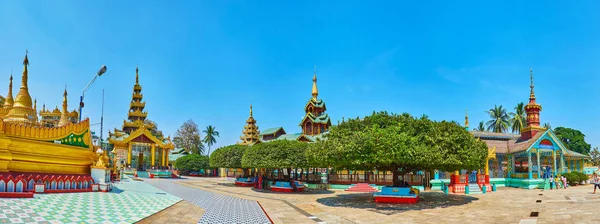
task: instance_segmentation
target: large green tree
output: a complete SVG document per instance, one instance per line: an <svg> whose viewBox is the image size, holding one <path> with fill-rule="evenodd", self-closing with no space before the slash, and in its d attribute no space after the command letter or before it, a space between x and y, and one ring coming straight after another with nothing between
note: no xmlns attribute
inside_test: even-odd
<svg viewBox="0 0 600 224"><path fill-rule="evenodd" d="M375 169L392 171L395 186L399 185L399 175L420 170L431 170L436 169L450 171L465 169L478 169L483 167L487 153L487 147L485 143L476 139L460 125L455 122L439 122L433 121L424 116L420 118L416 118L406 113L401 115L384 112L374 113L363 118L350 119L337 126L332 127L327 135L327 139L310 145L307 154L310 164L326 167L332 166L338 169L349 169L368 170Z"/></svg>
<svg viewBox="0 0 600 224"><path fill-rule="evenodd" d="M216 168L242 168L242 158L244 154L245 150L249 148L249 146L237 144L218 148L211 154L210 159L210 166Z"/></svg>
<svg viewBox="0 0 600 224"><path fill-rule="evenodd" d="M190 153L203 154L204 152L204 146L202 143L200 132L197 124L192 120L187 120L177 131L177 133L173 140L174 143L177 148L183 148L186 152Z"/></svg>
<svg viewBox="0 0 600 224"><path fill-rule="evenodd" d="M594 166L600 166L600 149L599 151L598 147L594 147L590 152L591 161Z"/></svg>
<svg viewBox="0 0 600 224"><path fill-rule="evenodd" d="M554 132L557 136L570 150L587 155L589 155L591 149L591 145L586 142L584 134L578 130L562 127L558 127L554 129Z"/></svg>
<svg viewBox="0 0 600 224"><path fill-rule="evenodd" d="M521 102L514 108L516 112L512 112L509 114L510 118L509 122L510 122L512 132L515 133L520 133L521 131L527 124L525 107L523 102Z"/></svg>
<svg viewBox="0 0 600 224"><path fill-rule="evenodd" d="M208 156L197 154L190 154L185 156L178 158L175 162L174 166L184 173L194 172L195 171L199 171L202 169L206 169L210 167L209 163L209 159Z"/></svg>
<svg viewBox="0 0 600 224"><path fill-rule="evenodd" d="M509 117L506 111L506 109L501 106L495 105L494 107L487 111L488 115L490 116L490 120L486 123L487 127L488 130L494 132L498 133L502 133L507 131L509 127Z"/></svg>
<svg viewBox="0 0 600 224"><path fill-rule="evenodd" d="M210 125L208 125L204 131L203 129L203 132L205 135L203 142L207 144L208 148L208 153L206 154L210 156L211 146L215 144L216 142L216 138L219 137L219 133L214 126Z"/></svg>
<svg viewBox="0 0 600 224"><path fill-rule="evenodd" d="M261 168L282 169L286 169L288 170L286 178L289 178L291 168L303 168L308 167L306 152L308 145L308 143L298 141L282 140L276 140L257 144L256 144L246 149L243 157L242 158L242 167L247 168Z"/></svg>

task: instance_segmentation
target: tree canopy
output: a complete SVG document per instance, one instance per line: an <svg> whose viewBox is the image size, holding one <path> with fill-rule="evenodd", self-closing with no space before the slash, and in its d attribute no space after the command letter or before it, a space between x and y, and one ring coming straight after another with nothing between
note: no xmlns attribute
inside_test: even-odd
<svg viewBox="0 0 600 224"><path fill-rule="evenodd" d="M590 152L591 162L594 166L600 166L600 149L599 151L598 147L594 147Z"/></svg>
<svg viewBox="0 0 600 224"><path fill-rule="evenodd" d="M374 113L363 118L350 119L337 126L332 127L326 137L328 139L310 145L307 154L310 163L322 166L330 166L343 169L359 169L368 170L372 169L391 170L394 174L395 184L399 174L422 170L429 170L436 169L450 171L465 169L473 170L483 168L488 151L485 143L476 139L465 129L455 122L439 122L433 121L424 116L420 118L416 118L406 113L400 115L383 112Z"/></svg>
<svg viewBox="0 0 600 224"><path fill-rule="evenodd" d="M210 159L210 166L217 168L217 167L222 168L242 168L242 158L246 150L250 146L234 144L236 145L232 145L218 148L211 154Z"/></svg>
<svg viewBox="0 0 600 224"><path fill-rule="evenodd" d="M198 171L202 169L206 169L210 167L209 164L209 160L208 156L197 154L190 154L185 156L178 158L175 162L174 166L185 173L188 173L194 171Z"/></svg>
<svg viewBox="0 0 600 224"><path fill-rule="evenodd" d="M308 143L298 141L280 140L275 140L256 144L246 149L242 159L242 167L247 168L273 168L277 169L282 168L299 168L308 167L306 152L308 145Z"/></svg>
<svg viewBox="0 0 600 224"><path fill-rule="evenodd" d="M591 149L591 145L584 141L585 135L578 130L562 127L558 127L554 129L554 132L557 136L567 147L569 149L576 152L584 154L589 155Z"/></svg>
<svg viewBox="0 0 600 224"><path fill-rule="evenodd" d="M204 152L204 146L201 139L200 131L197 124L192 120L187 120L177 131L177 133L173 140L173 142L177 148L183 148L186 152L190 153L203 154Z"/></svg>
<svg viewBox="0 0 600 224"><path fill-rule="evenodd" d="M219 133L214 126L210 125L208 125L204 131L203 129L203 132L205 135L204 139L202 141L207 144L208 148L208 153L206 154L210 156L211 147L216 143L216 138L219 137Z"/></svg>

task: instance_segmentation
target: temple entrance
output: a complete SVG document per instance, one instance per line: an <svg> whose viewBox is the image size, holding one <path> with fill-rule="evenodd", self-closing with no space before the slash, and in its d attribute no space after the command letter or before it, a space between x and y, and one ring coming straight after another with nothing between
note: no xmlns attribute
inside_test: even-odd
<svg viewBox="0 0 600 224"><path fill-rule="evenodd" d="M137 168L138 171L144 171L144 166L143 168L144 161L144 157L142 152L141 151L138 155L138 160L139 162Z"/></svg>

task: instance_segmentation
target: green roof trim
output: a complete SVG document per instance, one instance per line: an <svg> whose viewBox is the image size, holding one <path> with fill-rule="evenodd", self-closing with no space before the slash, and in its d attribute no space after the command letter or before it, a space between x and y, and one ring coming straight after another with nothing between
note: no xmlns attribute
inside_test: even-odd
<svg viewBox="0 0 600 224"><path fill-rule="evenodd" d="M314 107L319 108L325 108L325 102L321 99L319 99L311 98L307 103L305 106L306 109L310 104L311 106L311 103Z"/></svg>
<svg viewBox="0 0 600 224"><path fill-rule="evenodd" d="M311 122L315 123L326 124L331 124L331 122L330 118L327 113L324 113L316 117L312 114L311 113L307 113L299 125L300 126L302 126L307 118L311 120Z"/></svg>
<svg viewBox="0 0 600 224"><path fill-rule="evenodd" d="M283 127L275 127L273 128L269 128L264 130L260 132L259 136L268 135L274 134L281 129L282 131L283 129ZM285 133L285 130L284 131Z"/></svg>

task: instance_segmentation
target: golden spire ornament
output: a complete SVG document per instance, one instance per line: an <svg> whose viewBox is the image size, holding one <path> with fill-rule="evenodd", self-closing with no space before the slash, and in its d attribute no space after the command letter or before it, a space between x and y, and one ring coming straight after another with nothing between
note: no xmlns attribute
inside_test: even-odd
<svg viewBox="0 0 600 224"><path fill-rule="evenodd" d="M317 99L318 94L317 81L316 70L316 66L315 64L314 71L314 76L312 80L313 82L312 91L312 95L314 99Z"/></svg>

